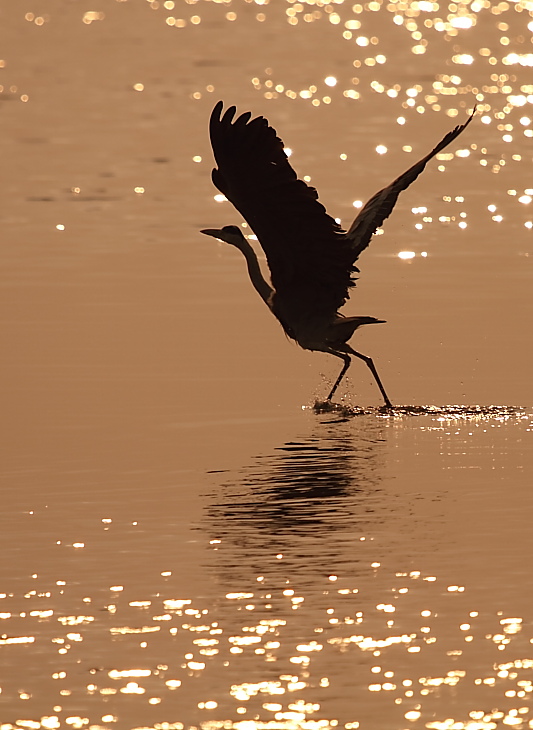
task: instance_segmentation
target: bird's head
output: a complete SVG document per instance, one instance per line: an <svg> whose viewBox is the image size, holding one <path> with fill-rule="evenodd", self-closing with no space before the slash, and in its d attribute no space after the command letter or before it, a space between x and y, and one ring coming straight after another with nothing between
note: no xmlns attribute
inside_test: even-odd
<svg viewBox="0 0 533 730"><path fill-rule="evenodd" d="M222 229L204 229L200 231L202 233L226 242L242 250L244 245L245 246L249 245L240 228L235 225L224 226Z"/></svg>

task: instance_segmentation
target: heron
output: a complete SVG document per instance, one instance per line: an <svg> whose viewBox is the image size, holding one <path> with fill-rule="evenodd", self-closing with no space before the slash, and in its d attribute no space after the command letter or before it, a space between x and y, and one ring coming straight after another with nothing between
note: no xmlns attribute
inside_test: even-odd
<svg viewBox="0 0 533 730"><path fill-rule="evenodd" d="M476 108L463 124L456 126L424 157L368 200L346 232L319 201L317 190L299 178L290 164L282 140L263 116L253 117L249 111L235 118L237 111L234 105L224 111L224 102L218 101L210 115L209 134L216 165L212 172L213 184L239 212L255 235L266 256L271 283L264 278L256 253L238 225L227 225L219 229L207 228L201 232L234 246L243 254L252 284L288 336L304 349L327 353L343 360L343 366L326 399L330 403L350 365L353 356L362 360L369 368L383 398L386 410L393 408L372 358L352 348L348 343L357 329L364 325L382 323L386 321L372 316L346 316L338 311L347 301L359 273L356 263L361 253L368 247L373 235L391 213L399 196L423 171L427 163L461 134L473 119Z"/></svg>

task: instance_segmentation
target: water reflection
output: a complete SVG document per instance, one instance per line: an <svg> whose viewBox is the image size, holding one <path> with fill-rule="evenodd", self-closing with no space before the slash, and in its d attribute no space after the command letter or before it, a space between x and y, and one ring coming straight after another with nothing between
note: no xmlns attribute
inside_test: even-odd
<svg viewBox="0 0 533 730"><path fill-rule="evenodd" d="M361 418L356 428L335 424L320 424L315 433L279 447L273 454L257 458L253 464L242 471L236 479L223 484L221 499L219 486L206 512L205 528L213 539L221 540L217 558L221 567L230 565L244 573L255 573L258 557L263 562L265 554L284 557L275 559L262 568L263 572L277 574L290 571L296 561L298 579L310 581L317 570L323 576L348 560L358 562L357 550L348 557L346 550L363 537L369 525L383 520L383 514L375 508L380 501L380 483L384 462L385 442L382 425L375 417Z"/></svg>
<svg viewBox="0 0 533 730"><path fill-rule="evenodd" d="M521 409L458 407L410 409L391 417L378 410L332 424L324 418L306 437L286 443L217 486L202 525L211 539L214 577L227 599L216 608L231 641L229 667L241 666L241 681L232 685L231 696L241 704L235 710L249 728L329 728L339 725L348 728L398 727L469 728L493 730L499 722L524 729L531 715L527 703L531 662L521 614L505 611L505 600L492 595L491 608L481 597L483 581L467 567L473 548L468 528L462 539L464 554L460 562L454 556L459 533L452 533L446 502L452 481L444 469L461 470L465 465L456 461L439 472L437 460L426 463L421 456L435 436L449 461L456 448L470 453L471 468L478 469L487 457L478 458L487 428L525 428L530 419ZM390 472L391 455L399 446L399 459L418 464L415 472L408 467L398 490L394 482L402 467ZM454 444L446 443L446 433L454 430ZM479 533L473 543L486 552ZM488 519L476 510L480 526ZM223 727L222 718L212 727ZM242 726L234 719L230 727Z"/></svg>
<svg viewBox="0 0 533 730"><path fill-rule="evenodd" d="M421 414L390 418L376 412L332 423L330 414L317 415L306 432L231 474L211 473L212 487L191 543L206 565L192 561L187 584L173 576L188 559L190 546L183 540L174 553L168 548L179 540L171 485L153 524L145 518L135 535L110 519L102 520L116 532L117 548L133 556L142 547L148 558L120 571L109 565L109 532L91 535L86 548L78 552L76 580L51 582L46 573L28 578L23 593L0 594L1 648L11 669L2 680L2 695L11 711L2 728L119 727L148 727L179 730L310 730L391 728L493 730L501 724L524 730L531 724L531 604L527 589L527 557L518 536L529 530L530 485L522 470L530 461L531 413ZM49 672L27 668L28 644L40 651ZM202 590L190 590L194 569L210 572ZM502 500L502 483L513 495ZM490 581L480 568L490 564ZM497 512L497 531L491 528Z"/></svg>

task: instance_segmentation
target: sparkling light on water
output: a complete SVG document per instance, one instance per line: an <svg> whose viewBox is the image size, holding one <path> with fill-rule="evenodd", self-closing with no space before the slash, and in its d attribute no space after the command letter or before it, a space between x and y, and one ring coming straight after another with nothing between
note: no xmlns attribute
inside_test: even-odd
<svg viewBox="0 0 533 730"><path fill-rule="evenodd" d="M239 414L237 400L214 418L199 394L193 417L183 416L184 382L201 395L208 385L204 361L224 358L210 315L221 306L213 281L236 282L232 263L210 279L211 258L181 271L179 255L192 246L202 216L230 216L225 196L209 188L208 113L218 98L268 118L294 150L302 180L320 180L321 199L348 224L370 196L412 164L477 105L478 113L467 133L440 155L404 197L366 258L383 291L413 299L424 347L429 331L444 354L449 343L440 334L444 320L469 321L475 337L483 303L510 290L471 288L468 270L481 280L495 267L507 281L511 256L523 258L517 289L528 284L533 191L530 181L533 94L530 2L341 2L195 2L118 0L97 8L23 10L13 27L27 40L24 53L13 44L0 66L10 166L6 186L9 260L32 242L37 244L6 288L24 293L3 319L16 325L15 346L3 358L30 373L17 387L32 405L13 412L9 430L21 424L13 487L6 492L5 552L0 600L0 645L7 668L1 676L2 729L152 727L162 730L320 730L383 727L479 730L531 727L531 621L524 595L485 579L527 571L526 534L501 539L501 523L523 524L525 490L517 497L533 427L530 414L503 408L403 407L392 413L345 407L314 417L311 436L294 433L294 418L273 399L272 412ZM185 287L201 291L199 329L210 350L196 351L193 339L177 336L179 349L166 349L180 320L191 317L195 304L176 299ZM528 348L526 328L519 348L499 339L490 356L507 355L498 367L504 381L516 380L516 359ZM443 264L447 286L437 318L429 302L441 294L427 278L417 289L408 277ZM219 391L236 391L257 372L237 373L234 335L226 343L232 370L221 371ZM255 466L239 470L253 441L233 452L235 440L262 427L265 438ZM254 319L249 342L257 362L277 355L258 346L264 335ZM460 398L464 371L474 382L483 365L481 355L452 377ZM208 456L221 443L220 473L206 475ZM398 319L407 339L416 330L398 306ZM421 350L405 353L410 379ZM194 359L194 381L183 380L181 367ZM39 415L45 424L31 447L31 429ZM231 291L233 311L253 316ZM131 363L119 358L132 332ZM439 374L421 362L420 371L438 383ZM123 231L115 249L110 220ZM502 318L490 334L509 335ZM451 348L450 362L462 362L463 350ZM399 370L386 352L383 367ZM464 264L477 249L476 269Z"/></svg>

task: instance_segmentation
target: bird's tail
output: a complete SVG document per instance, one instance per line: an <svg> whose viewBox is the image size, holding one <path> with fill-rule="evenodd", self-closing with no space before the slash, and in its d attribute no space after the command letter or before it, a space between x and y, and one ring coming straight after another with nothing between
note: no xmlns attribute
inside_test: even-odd
<svg viewBox="0 0 533 730"><path fill-rule="evenodd" d="M336 336L340 342L347 342L352 336L356 329L363 325L372 324L385 323L385 321L371 316L353 316L349 317L342 317L335 321L334 327Z"/></svg>
<svg viewBox="0 0 533 730"><path fill-rule="evenodd" d="M357 326L365 325L366 324L370 324L385 323L387 320L383 320L370 316L355 316L353 317L346 317L344 321L350 321L357 322Z"/></svg>

